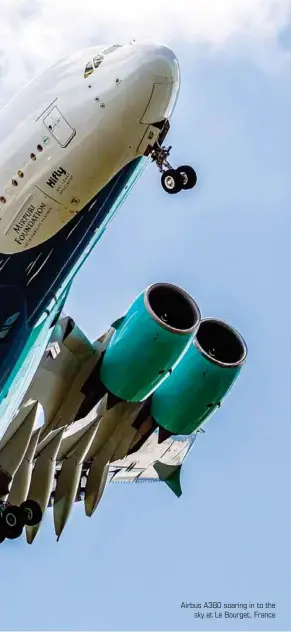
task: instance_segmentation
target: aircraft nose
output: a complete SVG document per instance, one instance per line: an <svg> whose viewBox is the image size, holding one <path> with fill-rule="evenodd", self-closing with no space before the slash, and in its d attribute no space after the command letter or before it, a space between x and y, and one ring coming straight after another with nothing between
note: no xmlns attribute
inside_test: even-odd
<svg viewBox="0 0 291 632"><path fill-rule="evenodd" d="M140 52L144 62L144 65L150 74L154 75L156 83L177 83L179 88L180 80L180 74L178 61L173 51L168 47L164 45L156 43L143 43L139 45Z"/></svg>
<svg viewBox="0 0 291 632"><path fill-rule="evenodd" d="M153 124L171 116L175 106L179 92L180 84L180 73L177 58L171 49L164 45L158 44L151 43L147 44L141 44L139 50L140 67L139 72L139 82L145 85L151 84L151 91L149 100L146 109L143 114L141 122L147 124Z"/></svg>

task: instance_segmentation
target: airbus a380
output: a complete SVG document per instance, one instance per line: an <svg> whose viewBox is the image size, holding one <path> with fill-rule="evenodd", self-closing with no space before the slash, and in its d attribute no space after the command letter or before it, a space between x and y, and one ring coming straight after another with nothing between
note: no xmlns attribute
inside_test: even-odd
<svg viewBox="0 0 291 632"><path fill-rule="evenodd" d="M169 162L170 149L163 145L179 91L180 77L177 59L169 48L158 44L133 42L127 45L97 46L65 59L46 70L11 101L0 113L1 152L0 191L0 409L3 436L0 442L0 539L19 537L26 524L28 542L32 542L47 507L53 503L56 534L60 537L73 503L84 497L87 515L91 515L98 505L109 473L122 480L163 480L180 495L180 466L201 425L219 405L235 380L247 356L245 341L232 327L214 319L201 319L199 307L185 291L169 284L157 284L144 291L133 304L96 342L90 342L73 321L61 315L73 278L150 159L158 165L164 190L172 195L193 188L197 179L194 169L186 164L174 169ZM39 402L45 411L43 428L35 428L36 412Z"/></svg>

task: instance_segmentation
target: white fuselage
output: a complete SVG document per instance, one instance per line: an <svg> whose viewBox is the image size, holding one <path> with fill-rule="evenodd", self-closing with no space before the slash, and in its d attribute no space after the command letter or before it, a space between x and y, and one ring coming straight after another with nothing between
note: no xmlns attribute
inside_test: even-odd
<svg viewBox="0 0 291 632"><path fill-rule="evenodd" d="M159 44L138 44L134 43L119 47L93 47L61 61L45 71L11 100L0 113L0 252L10 254L29 249L47 240L60 230L77 213L127 164L138 156L143 155L148 146L157 140L159 130L152 125L170 117L175 104L180 83L178 62L171 50Z"/></svg>

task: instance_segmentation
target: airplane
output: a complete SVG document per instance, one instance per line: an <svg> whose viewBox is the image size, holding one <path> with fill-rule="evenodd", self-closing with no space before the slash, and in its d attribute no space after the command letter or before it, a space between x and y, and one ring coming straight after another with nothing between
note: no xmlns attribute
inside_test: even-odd
<svg viewBox="0 0 291 632"><path fill-rule="evenodd" d="M17 94L0 112L0 324L0 402L7 397L12 383L34 342L35 330L42 323L42 331L49 331L56 317L55 308L77 272L151 159L158 167L164 191L173 194L191 189L196 185L197 177L195 170L185 164L175 170L169 162L170 148L163 145L170 126L169 120L174 110L180 87L180 72L177 59L172 50L161 44L132 42L125 45L95 46L63 59L47 69Z"/></svg>
<svg viewBox="0 0 291 632"><path fill-rule="evenodd" d="M92 343L73 319L63 313L57 320L47 346L18 410L0 441L0 541L21 537L25 526L27 543L33 543L48 508L52 507L55 531L58 541L66 525L74 503L84 501L86 516L91 517L100 503L107 482L138 482L163 481L177 497L181 496L181 468L206 420L218 410L235 382L247 358L247 346L241 335L230 325L214 318L201 318L200 309L192 297L180 287L167 283L155 283L143 291L134 301L125 314L114 321L106 332ZM36 423L40 406L43 413L42 424ZM23 365L21 373L27 385L26 369Z"/></svg>
<svg viewBox="0 0 291 632"><path fill-rule="evenodd" d="M0 411L1 422L0 455L0 539L19 537L26 524L27 540L32 542L48 506L53 505L56 533L59 537L66 523L73 503L84 496L87 515L92 515L101 497L109 473L113 480L131 480L138 470L140 480L164 480L176 494L180 494L179 469L205 419L217 409L247 358L246 343L234 329L213 319L201 321L198 305L182 289L161 283L144 291L129 309L130 325L127 316L117 319L100 339L92 344L70 317L64 317L64 306L74 278L151 159L161 174L161 185L169 195L189 190L197 184L197 173L188 164L174 169L169 161L170 147L163 146L180 89L179 64L173 52L162 44L133 42L126 45L96 46L66 58L46 70L11 100L0 113L1 172L0 181ZM44 416L44 427L36 428L40 405ZM58 419L58 410L70 406L64 417ZM136 464L126 461L134 451ZM172 450L164 460L165 446ZM200 374L205 358L208 366ZM182 400L188 410L178 408ZM127 375L132 383L122 384ZM191 392L199 399L192 401Z"/></svg>

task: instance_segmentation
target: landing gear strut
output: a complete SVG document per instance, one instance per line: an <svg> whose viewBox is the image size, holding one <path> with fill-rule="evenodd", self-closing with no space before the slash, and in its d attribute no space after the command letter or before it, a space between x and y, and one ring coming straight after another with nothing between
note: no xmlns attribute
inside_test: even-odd
<svg viewBox="0 0 291 632"><path fill-rule="evenodd" d="M22 533L24 525L32 526L36 525L42 520L42 509L36 501L32 500L26 500L19 506L10 505L8 502L0 501L0 543L6 539L17 539Z"/></svg>
<svg viewBox="0 0 291 632"><path fill-rule="evenodd" d="M197 180L197 175L195 171L191 166L185 165L181 166L176 169L173 168L169 162L168 158L172 147L160 146L157 142L151 153L152 162L155 162L161 174L161 183L163 188L167 193L174 194L179 192L182 190L189 190L195 187Z"/></svg>

